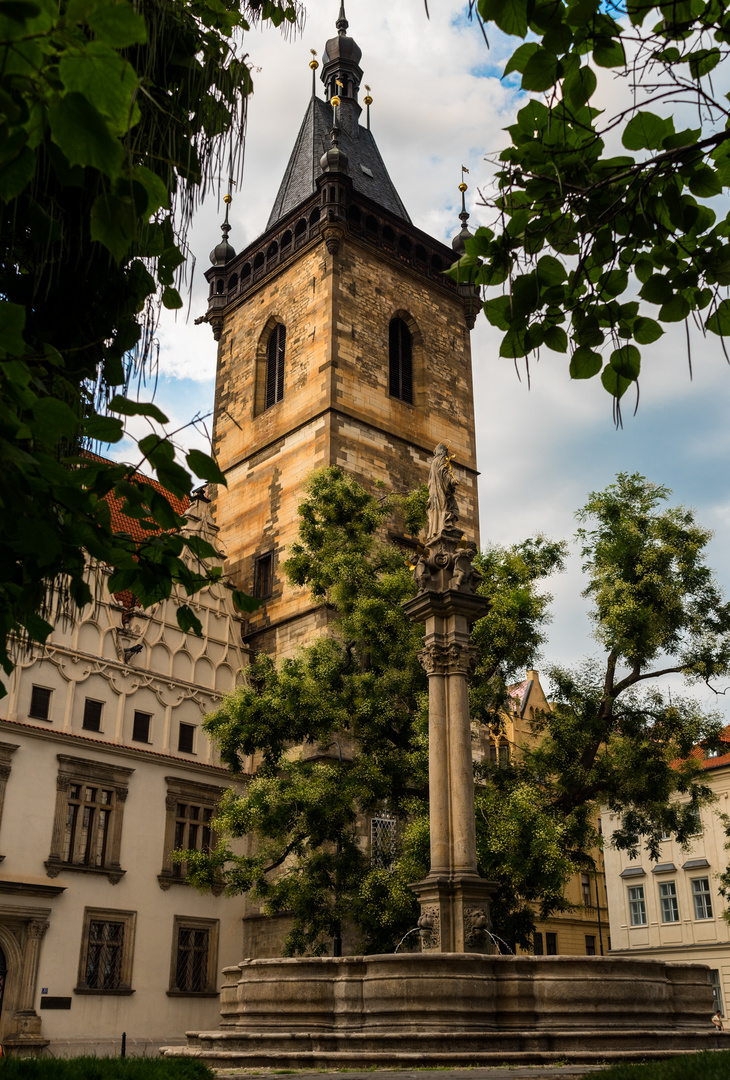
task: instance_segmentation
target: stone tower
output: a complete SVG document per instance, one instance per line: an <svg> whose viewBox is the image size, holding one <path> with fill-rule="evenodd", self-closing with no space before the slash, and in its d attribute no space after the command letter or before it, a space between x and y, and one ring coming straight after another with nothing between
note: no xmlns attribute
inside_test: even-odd
<svg viewBox="0 0 730 1080"><path fill-rule="evenodd" d="M321 71L325 100L313 91L264 234L237 256L228 241L227 219L222 242L211 253L209 304L206 317L218 342L213 451L229 485L218 490L216 516L237 586L264 599L261 608L251 616L245 634L249 645L274 657L286 656L325 625L326 612L313 606L306 591L287 585L281 566L288 545L296 538L303 481L316 467L340 465L367 486L378 480L401 493L425 481L434 445L445 441L455 458L462 521L467 537L479 540L470 335L478 305L470 289L455 284L442 273L454 262L454 251L414 226L388 174L369 127L360 123L361 50L348 34L343 3L336 23L337 35L326 43ZM463 250L464 229L454 242L456 252Z"/></svg>

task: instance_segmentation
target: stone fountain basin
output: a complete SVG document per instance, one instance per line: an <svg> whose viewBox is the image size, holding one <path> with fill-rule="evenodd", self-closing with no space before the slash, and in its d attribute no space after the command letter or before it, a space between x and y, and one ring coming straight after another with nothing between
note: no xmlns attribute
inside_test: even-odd
<svg viewBox="0 0 730 1080"><path fill-rule="evenodd" d="M217 1034L290 1032L373 1034L419 1032L444 1033L531 1030L558 1031L599 1029L707 1029L714 1004L707 965L672 963L636 958L549 956L519 956L425 952L409 954L313 958L247 960L224 970L226 981L221 993L221 1027Z"/></svg>

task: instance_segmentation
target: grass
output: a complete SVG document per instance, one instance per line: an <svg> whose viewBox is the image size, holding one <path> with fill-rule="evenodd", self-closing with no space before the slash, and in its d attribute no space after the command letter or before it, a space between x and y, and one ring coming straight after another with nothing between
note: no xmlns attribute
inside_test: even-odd
<svg viewBox="0 0 730 1080"><path fill-rule="evenodd" d="M590 1075L595 1076L597 1080L727 1080L730 1076L730 1051L708 1051L695 1054L690 1054L668 1060L651 1062L637 1065L616 1065Z"/></svg>
<svg viewBox="0 0 730 1080"><path fill-rule="evenodd" d="M161 1058L125 1058L81 1057L65 1059L59 1058L19 1058L5 1057L0 1060L0 1080L213 1080L214 1073L206 1066L195 1060L182 1058L167 1059Z"/></svg>

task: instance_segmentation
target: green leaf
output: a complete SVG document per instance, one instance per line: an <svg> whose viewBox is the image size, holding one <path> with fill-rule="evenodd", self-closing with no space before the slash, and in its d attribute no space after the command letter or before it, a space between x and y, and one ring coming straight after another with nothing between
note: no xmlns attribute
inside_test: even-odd
<svg viewBox="0 0 730 1080"><path fill-rule="evenodd" d="M698 167L693 173L688 181L689 190L697 197L704 198L708 198L718 194L722 191L722 184L716 172L711 166L705 164Z"/></svg>
<svg viewBox="0 0 730 1080"><path fill-rule="evenodd" d="M232 597L234 603L242 612L250 613L257 610L261 605L261 600L250 596L238 590L233 590Z"/></svg>
<svg viewBox="0 0 730 1080"><path fill-rule="evenodd" d="M162 297L162 301L163 305L166 309L175 310L183 307L183 302L178 291L175 288L167 287L163 290Z"/></svg>
<svg viewBox="0 0 730 1080"><path fill-rule="evenodd" d="M691 310L690 303L680 294L675 294L673 298L668 302L662 305L657 316L661 321L668 322L676 322L683 321L687 316Z"/></svg>
<svg viewBox="0 0 730 1080"><path fill-rule="evenodd" d="M185 634L192 631L199 637L203 637L202 625L199 619L187 604L182 604L177 609L176 616L178 625Z"/></svg>
<svg viewBox="0 0 730 1080"><path fill-rule="evenodd" d="M33 640L39 642L45 642L48 637L53 630L53 626L38 615L34 613L27 613L22 620L29 637Z"/></svg>
<svg viewBox="0 0 730 1080"><path fill-rule="evenodd" d="M655 320L645 317L640 317L635 320L633 327L633 335L635 340L640 344L644 345L652 343L660 338L664 332L660 325Z"/></svg>
<svg viewBox="0 0 730 1080"><path fill-rule="evenodd" d="M478 0L478 9L481 16L486 22L494 22L505 34L524 37L528 30L527 0Z"/></svg>
<svg viewBox="0 0 730 1080"><path fill-rule="evenodd" d="M674 131L673 120L660 117L650 112L640 111L627 124L622 137L623 145L629 150L652 149L661 149L663 139Z"/></svg>
<svg viewBox="0 0 730 1080"><path fill-rule="evenodd" d="M49 108L48 115L52 137L71 165L92 166L113 179L119 174L123 159L123 149L121 143L114 137L105 120L94 106L81 93L68 93Z"/></svg>
<svg viewBox="0 0 730 1080"><path fill-rule="evenodd" d="M558 59L554 54L543 48L534 53L529 59L525 67L522 79L522 89L529 91L541 92L552 88L560 75L560 68Z"/></svg>
<svg viewBox="0 0 730 1080"><path fill-rule="evenodd" d="M100 40L107 42L116 48L125 48L134 44L144 44L148 40L144 19L134 11L131 3L126 0L104 0L96 4L87 17L88 24Z"/></svg>
<svg viewBox="0 0 730 1080"><path fill-rule="evenodd" d="M528 42L518 47L508 61L504 69L502 78L515 71L522 73L529 58L539 49L539 45L535 42Z"/></svg>
<svg viewBox="0 0 730 1080"><path fill-rule="evenodd" d="M626 63L624 47L620 41L611 38L597 40L593 49L593 59L596 65L604 68L623 67Z"/></svg>
<svg viewBox="0 0 730 1080"><path fill-rule="evenodd" d="M169 422L168 418L157 406L150 402L135 402L128 398L121 395L115 395L110 402L108 407L110 411L129 416L141 415L150 417L160 423L165 425Z"/></svg>
<svg viewBox="0 0 730 1080"><path fill-rule="evenodd" d="M626 271L617 269L613 269L601 275L599 281L602 298L613 298L625 291L628 285L628 275Z"/></svg>
<svg viewBox="0 0 730 1080"><path fill-rule="evenodd" d="M186 469L174 461L167 461L162 460L153 462L160 484L174 495L181 497L189 495L192 487L192 479Z"/></svg>
<svg viewBox="0 0 730 1080"><path fill-rule="evenodd" d="M510 329L511 305L510 297L506 294L487 301L484 305L484 311L489 322L500 329L506 331Z"/></svg>
<svg viewBox="0 0 730 1080"><path fill-rule="evenodd" d="M718 306L716 310L705 323L707 329L718 336L730 336L730 300L724 299Z"/></svg>
<svg viewBox="0 0 730 1080"><path fill-rule="evenodd" d="M641 355L639 349L633 345L627 344L612 352L610 359L610 364L620 376L630 380L637 380L640 370L640 365Z"/></svg>
<svg viewBox="0 0 730 1080"><path fill-rule="evenodd" d="M570 376L574 379L586 379L594 377L601 369L603 365L603 361L601 355L585 346L581 346L573 351L570 364Z"/></svg>
<svg viewBox="0 0 730 1080"><path fill-rule="evenodd" d="M541 284L550 286L560 284L566 280L567 276L567 272L564 266L560 260L552 256L547 255L541 257L538 261L536 269L537 276Z"/></svg>
<svg viewBox="0 0 730 1080"><path fill-rule="evenodd" d="M41 7L32 0L0 0L0 18L7 18L20 23L35 19L41 12Z"/></svg>
<svg viewBox="0 0 730 1080"><path fill-rule="evenodd" d="M639 294L641 298L650 303L657 304L664 304L670 302L674 294L671 285L665 276L660 274L653 274L644 284Z"/></svg>
<svg viewBox="0 0 730 1080"><path fill-rule="evenodd" d="M0 300L0 355L9 355L22 356L26 349L22 333L25 326L26 312L24 307L18 304Z"/></svg>
<svg viewBox="0 0 730 1080"><path fill-rule="evenodd" d="M102 194L97 197L91 209L90 226L91 237L109 250L117 262L121 263L135 239L138 218L136 208L132 199L111 194Z"/></svg>
<svg viewBox="0 0 730 1080"><path fill-rule="evenodd" d="M77 92L93 102L96 109L111 122L116 134L123 135L138 121L140 107L133 107L134 95L138 86L138 80L131 64L108 45L96 41L87 44L82 52L68 52L62 57L59 67L59 73L65 89L70 92Z"/></svg>
<svg viewBox="0 0 730 1080"><path fill-rule="evenodd" d="M92 440L104 443L117 443L123 438L124 433L122 421L117 418L95 414L84 420L83 429L86 436Z"/></svg>
<svg viewBox="0 0 730 1080"><path fill-rule="evenodd" d="M554 326L547 328L544 333L543 342L552 350L561 353L567 352L568 346L568 340L566 332L562 327Z"/></svg>
<svg viewBox="0 0 730 1080"><path fill-rule="evenodd" d="M604 387L611 395L617 399L621 398L631 384L631 380L621 376L611 364L607 364L601 375L601 380Z"/></svg>
<svg viewBox="0 0 730 1080"><path fill-rule="evenodd" d="M208 482L219 484L227 486L227 481L224 475L213 458L197 449L191 449L186 456L186 462L188 466L196 476Z"/></svg>
<svg viewBox="0 0 730 1080"><path fill-rule="evenodd" d="M693 79L698 80L715 68L722 58L721 50L716 47L711 49L701 49L693 51L685 60L689 60L690 71Z"/></svg>
<svg viewBox="0 0 730 1080"><path fill-rule="evenodd" d="M573 75L563 82L563 96L573 108L578 109L585 105L590 99L596 89L597 83L596 75L589 66L583 66Z"/></svg>
<svg viewBox="0 0 730 1080"><path fill-rule="evenodd" d="M30 147L26 145L11 159L3 163L0 167L0 198L6 203L20 195L32 178L35 170L36 158Z"/></svg>
<svg viewBox="0 0 730 1080"><path fill-rule="evenodd" d="M62 438L72 439L79 428L79 418L67 404L57 398L49 397L39 398L33 407L34 421L31 426L35 436L47 445L52 445Z"/></svg>

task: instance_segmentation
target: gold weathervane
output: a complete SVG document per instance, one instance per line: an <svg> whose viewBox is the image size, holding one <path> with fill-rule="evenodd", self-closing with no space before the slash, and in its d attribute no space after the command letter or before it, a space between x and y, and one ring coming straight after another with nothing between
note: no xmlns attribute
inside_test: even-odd
<svg viewBox="0 0 730 1080"><path fill-rule="evenodd" d="M320 66L316 58L317 53L315 49L310 49L310 53L312 54L312 59L309 63L310 68L314 71Z"/></svg>

